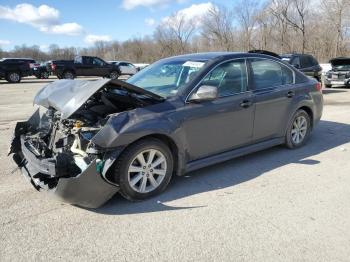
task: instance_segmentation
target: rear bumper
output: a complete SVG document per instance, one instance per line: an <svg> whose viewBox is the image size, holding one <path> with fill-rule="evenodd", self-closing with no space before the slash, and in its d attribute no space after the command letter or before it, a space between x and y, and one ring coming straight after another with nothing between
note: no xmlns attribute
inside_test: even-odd
<svg viewBox="0 0 350 262"><path fill-rule="evenodd" d="M57 160L53 158L45 159L40 159L28 149L23 135L18 136L19 125L23 127L25 122L17 124L15 131L15 136L11 144L11 152L14 153L13 158L16 163L20 168L22 173L37 190L42 191L46 191L51 195L65 202L88 208L96 208L102 205L110 199L114 194L118 192L119 188L106 182L97 171L96 159L92 161L86 169L76 176L72 177L59 177L56 162Z"/></svg>

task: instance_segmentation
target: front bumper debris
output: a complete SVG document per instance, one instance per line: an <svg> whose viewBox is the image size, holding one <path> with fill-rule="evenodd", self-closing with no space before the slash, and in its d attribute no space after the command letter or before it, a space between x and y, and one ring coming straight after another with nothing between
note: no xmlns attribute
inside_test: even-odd
<svg viewBox="0 0 350 262"><path fill-rule="evenodd" d="M28 179L35 189L42 191L43 190L65 202L88 208L96 208L102 205L109 200L112 196L118 192L119 188L105 181L97 171L96 163L96 159L91 162L86 169L76 176L72 177L59 177L59 174L56 174L57 170L57 160L53 158L39 159L27 146L23 133L26 122L21 122L16 125L14 138L11 144L10 151L13 155L14 160L21 170L22 174Z"/></svg>

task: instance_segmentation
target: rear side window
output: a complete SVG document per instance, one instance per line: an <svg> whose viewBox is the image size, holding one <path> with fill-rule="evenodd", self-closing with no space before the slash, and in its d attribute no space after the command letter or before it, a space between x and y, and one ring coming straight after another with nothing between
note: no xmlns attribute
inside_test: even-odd
<svg viewBox="0 0 350 262"><path fill-rule="evenodd" d="M300 57L297 56L293 58L290 62L290 64L296 67L296 68L300 68L301 66L300 61Z"/></svg>
<svg viewBox="0 0 350 262"><path fill-rule="evenodd" d="M302 68L306 68L311 67L315 65L314 62L314 61L313 57L309 56L304 56L306 55L302 56L301 57L301 62Z"/></svg>
<svg viewBox="0 0 350 262"><path fill-rule="evenodd" d="M224 63L217 67L208 74L202 81L202 85L209 85L218 87L219 97L223 97L247 91L247 76L246 65L245 60L235 60L233 61Z"/></svg>
<svg viewBox="0 0 350 262"><path fill-rule="evenodd" d="M286 66L274 61L263 59L255 59L251 60L251 64L253 76L255 84L255 89L258 90L275 87L288 84L292 84L294 80L294 76L293 71Z"/></svg>

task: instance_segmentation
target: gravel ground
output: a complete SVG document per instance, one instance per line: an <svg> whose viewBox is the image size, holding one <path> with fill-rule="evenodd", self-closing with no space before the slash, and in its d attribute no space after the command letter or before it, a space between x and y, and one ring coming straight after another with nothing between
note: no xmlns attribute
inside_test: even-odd
<svg viewBox="0 0 350 262"><path fill-rule="evenodd" d="M9 174L15 166L6 155L9 140L16 121L26 119L33 111L32 100L34 95L48 80L27 79L20 84L8 84L0 82L0 206L0 261L9 261L184 261L350 261L350 89L330 89L324 91L325 105L323 119L315 129L307 146L297 150L289 150L282 147L277 147L200 170L174 179L166 192L159 196L143 202L131 203L117 195L103 207L95 210L89 210L61 203L43 193L36 192L32 187L19 173Z"/></svg>

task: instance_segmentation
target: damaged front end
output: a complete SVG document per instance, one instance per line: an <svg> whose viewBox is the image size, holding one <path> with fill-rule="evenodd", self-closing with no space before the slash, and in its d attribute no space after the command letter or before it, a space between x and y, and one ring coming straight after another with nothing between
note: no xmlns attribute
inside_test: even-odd
<svg viewBox="0 0 350 262"><path fill-rule="evenodd" d="M139 98L130 98L130 94L126 94L117 89L118 85L109 83L105 80L92 82L84 81L58 81L47 86L39 92L34 101L40 106L28 121L17 123L10 149L9 154L13 154L13 158L23 174L38 191L45 190L66 202L89 208L99 207L112 197L119 190L118 185L112 179L108 178L107 172L123 148L100 148L92 142L95 135L104 128L110 116L114 116L120 112L134 109L138 106L142 106Z"/></svg>
<svg viewBox="0 0 350 262"><path fill-rule="evenodd" d="M35 113L28 121L17 123L15 130L14 138L11 144L10 153L13 153L13 159L21 170L23 174L38 191L45 190L53 194L62 200L69 203L85 207L94 208L100 206L112 197L118 191L118 187L104 178L102 174L103 169L104 157L96 152L88 153L89 143L89 139L97 130L93 128L84 128L79 120L58 121L54 116L53 110L48 110L42 114L42 109L38 109Z"/></svg>

